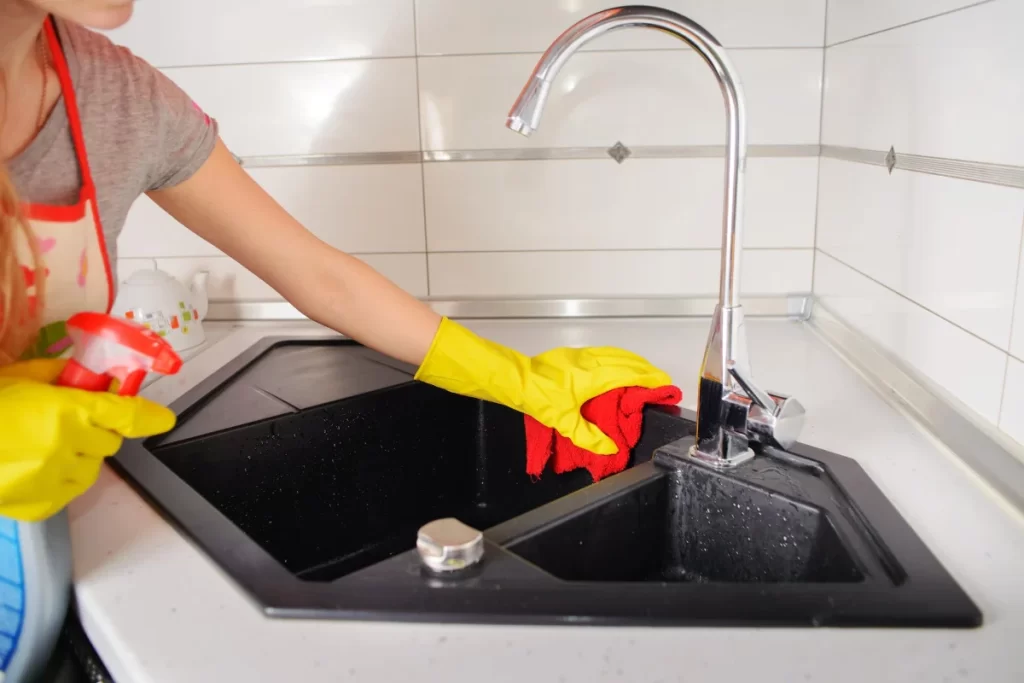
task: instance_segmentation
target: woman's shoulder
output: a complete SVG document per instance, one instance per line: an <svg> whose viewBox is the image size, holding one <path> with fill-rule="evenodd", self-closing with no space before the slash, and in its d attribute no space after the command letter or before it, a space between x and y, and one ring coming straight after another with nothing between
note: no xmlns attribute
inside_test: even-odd
<svg viewBox="0 0 1024 683"><path fill-rule="evenodd" d="M86 101L101 100L104 107L128 101L141 104L159 87L162 74L155 68L125 47L118 45L105 35L71 22L57 20L55 24L80 104Z"/></svg>
<svg viewBox="0 0 1024 683"><path fill-rule="evenodd" d="M170 177L174 180L180 154L202 157L211 150L216 137L216 124L195 105L189 96L160 71L125 47L118 45L105 35L69 22L58 22L57 27L74 85L83 126L91 135L85 136L95 149L131 155L134 169L146 169L145 189L160 187L160 179Z"/></svg>
<svg viewBox="0 0 1024 683"><path fill-rule="evenodd" d="M93 77L99 74L109 77L117 74L118 71L128 72L153 68L135 55L128 48L118 45L105 35L75 23L55 18L54 25L73 79Z"/></svg>
<svg viewBox="0 0 1024 683"><path fill-rule="evenodd" d="M217 124L192 102L191 98L158 69L106 36L69 22L57 22L57 28L74 86L80 117L96 178L120 177L122 184L146 191L173 185L190 176L212 152L217 136Z"/></svg>

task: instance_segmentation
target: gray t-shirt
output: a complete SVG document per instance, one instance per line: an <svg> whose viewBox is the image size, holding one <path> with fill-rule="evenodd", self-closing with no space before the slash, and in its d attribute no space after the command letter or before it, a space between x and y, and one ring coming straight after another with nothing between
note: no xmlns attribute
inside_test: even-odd
<svg viewBox="0 0 1024 683"><path fill-rule="evenodd" d="M217 126L180 88L149 64L99 34L72 23L56 20L55 24L75 90L90 168L97 193L97 205L112 266L116 263L116 242L132 203L144 192L175 186L192 176L209 157L217 140ZM75 204L82 182L63 96L33 141L7 165L22 201L54 205Z"/></svg>

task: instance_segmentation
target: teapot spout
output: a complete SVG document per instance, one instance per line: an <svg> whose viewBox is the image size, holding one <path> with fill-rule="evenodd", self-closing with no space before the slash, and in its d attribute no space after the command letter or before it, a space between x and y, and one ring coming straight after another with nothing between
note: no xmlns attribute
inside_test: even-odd
<svg viewBox="0 0 1024 683"><path fill-rule="evenodd" d="M205 319L209 307L208 290L207 288L208 284L209 272L205 270L196 272L192 277L190 284L190 291L192 294L192 302L198 312L200 320Z"/></svg>

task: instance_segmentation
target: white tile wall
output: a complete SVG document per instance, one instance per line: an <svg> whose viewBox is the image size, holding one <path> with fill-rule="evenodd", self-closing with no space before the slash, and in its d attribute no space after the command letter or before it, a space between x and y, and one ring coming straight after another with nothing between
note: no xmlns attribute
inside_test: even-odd
<svg viewBox="0 0 1024 683"><path fill-rule="evenodd" d="M1024 362L1024 243L1022 243L1016 297L1016 304L1014 316L1014 324L1010 348L1010 353ZM1022 242L1024 242L1024 227L1022 227Z"/></svg>
<svg viewBox="0 0 1024 683"><path fill-rule="evenodd" d="M471 54L525 52L541 52L563 31L576 21L614 5L606 0L519 0L513 3L490 0L415 0L419 54ZM822 0L661 0L657 4L685 15L702 25L727 47L817 47L822 45L825 4ZM606 36L591 44L596 49L633 49L673 47L683 45L674 39L651 31L629 30Z"/></svg>
<svg viewBox="0 0 1024 683"><path fill-rule="evenodd" d="M478 253L433 253L429 255L430 289L434 296L585 296L707 294L717 294L720 257L718 250L693 250L681 251L660 250L656 251L591 251ZM779 294L810 290L813 259L812 249L800 250L755 250L744 253L741 290L748 293Z"/></svg>
<svg viewBox="0 0 1024 683"><path fill-rule="evenodd" d="M572 22L606 6L597 0L523 0L514 6L499 0L295 0L283 14L274 0L140 2L133 22L108 34L163 70L218 122L226 145L240 157L591 146L721 145L724 141L724 109L714 77L687 46L653 31L623 31L601 40L566 66L539 133L529 141L503 128L507 111L543 49ZM428 163L424 164L251 167L250 174L296 218L328 243L362 257L415 294L428 294L428 252L431 295L510 295L715 293L721 225L722 159L632 159L620 166L609 160ZM663 5L690 16L725 43L743 79L749 111L750 144L818 144L826 0L663 0ZM806 292L811 285L818 162L817 158L750 158L747 185L746 293ZM118 244L124 275L150 258L177 275L208 268L215 299L279 298L249 272L142 198L133 209ZM523 278L522 269L547 271L543 277Z"/></svg>
<svg viewBox="0 0 1024 683"><path fill-rule="evenodd" d="M1020 67L1024 62L1024 45L1019 28L1024 25L1024 3L1019 0L996 0L977 6L843 44L828 49L822 136L825 144L881 150L894 146L897 152L1016 165L1024 165L1024 135L1019 133L1024 114L1024 90Z"/></svg>
<svg viewBox="0 0 1024 683"><path fill-rule="evenodd" d="M724 162L720 159L632 159L621 165L605 160L430 163L425 165L428 241L431 251L475 251L603 249L715 249L721 244ZM817 158L753 158L748 161L745 244L749 247L813 247Z"/></svg>
<svg viewBox="0 0 1024 683"><path fill-rule="evenodd" d="M510 107L526 82L539 55L527 54L424 58L420 60L420 114L425 149L473 149L572 146L609 146L619 139L627 145L723 145L725 136L724 107L718 85L705 64L695 54L686 52L648 51L577 54L563 67L548 102L540 128L528 139L503 127ZM750 144L818 144L822 69L820 49L738 51L731 55L742 79L747 103Z"/></svg>
<svg viewBox="0 0 1024 683"><path fill-rule="evenodd" d="M1003 398L1003 404L1000 425L1001 429L1018 441L1024 444L1024 362L1011 358L1008 363L1005 392Z"/></svg>
<svg viewBox="0 0 1024 683"><path fill-rule="evenodd" d="M346 251L357 253L423 252L425 248L421 165L396 165L252 168L249 174L300 222L330 244Z"/></svg>
<svg viewBox="0 0 1024 683"><path fill-rule="evenodd" d="M123 27L107 33L111 38L158 67L231 64L372 57L410 56L416 54L411 0L289 0L285 6L278 0L179 0L171 2L156 0L136 3L133 19Z"/></svg>
<svg viewBox="0 0 1024 683"><path fill-rule="evenodd" d="M876 280L1002 348L1008 350L1021 243L1021 221L1024 214L1024 190L897 170L891 175L882 167L822 158L821 164L818 247Z"/></svg>
<svg viewBox="0 0 1024 683"><path fill-rule="evenodd" d="M412 165L275 167L249 169L250 175L290 213L320 238L338 248L356 254L424 251L423 195L420 164ZM179 224L147 198L142 196L133 206L118 244L120 257L199 256L214 256L222 254L218 249Z"/></svg>
<svg viewBox="0 0 1024 683"><path fill-rule="evenodd" d="M205 111L218 120L225 143L239 156L350 153L416 150L419 146L416 94L416 59L384 59L182 68L166 69L165 73L188 93Z"/></svg>
<svg viewBox="0 0 1024 683"><path fill-rule="evenodd" d="M124 227L117 241L117 250L119 259L193 256L198 257L221 255L220 251L211 244L183 226L152 202L147 196L142 195L131 207ZM122 273L123 280L126 273Z"/></svg>
<svg viewBox="0 0 1024 683"><path fill-rule="evenodd" d="M211 300L272 301L283 299L278 293L252 273L227 256L208 256L204 257L168 257L155 259L158 268L187 282L198 271L205 270L209 272L208 293ZM426 262L423 254L373 254L358 256L362 260L407 291L417 296L427 296ZM123 280L136 270L153 268L153 259L119 258L117 263L118 277Z"/></svg>
<svg viewBox="0 0 1024 683"><path fill-rule="evenodd" d="M1024 353L1024 308L1020 282L1024 269L1024 190L897 170L889 175L884 168L823 158L820 165L815 292L831 308L990 421L1020 440L1021 407L1019 361ZM1019 36L1024 20L1024 1L969 2L961 0L829 0L822 133L823 144L915 154L999 164L1024 165L1024 136L1018 134L1024 115L1024 90L1021 86L1024 45Z"/></svg>
<svg viewBox="0 0 1024 683"><path fill-rule="evenodd" d="M872 33L923 19L956 9L978 4L979 0L829 0L827 16L827 43L831 45L840 41L845 41Z"/></svg>
<svg viewBox="0 0 1024 683"><path fill-rule="evenodd" d="M1005 353L937 316L911 301L885 288L819 251L815 267L814 291L823 305L847 323L854 326L948 392L994 425L1000 421L1000 407L1007 357Z"/></svg>

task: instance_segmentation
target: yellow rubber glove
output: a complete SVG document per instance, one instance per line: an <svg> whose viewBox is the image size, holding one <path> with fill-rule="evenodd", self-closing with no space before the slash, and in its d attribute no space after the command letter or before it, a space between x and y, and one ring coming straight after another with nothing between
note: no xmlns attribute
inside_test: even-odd
<svg viewBox="0 0 1024 683"><path fill-rule="evenodd" d="M124 438L146 437L168 431L176 424L173 411L140 397L122 397L107 393L89 392L49 385L61 372L63 361L40 360L13 364L0 369L0 516L27 521L39 521L58 512L95 482L104 458L117 452Z"/></svg>
<svg viewBox="0 0 1024 683"><path fill-rule="evenodd" d="M655 388L672 384L670 377L639 356L623 350L609 347L583 348L558 348L531 358L495 343L481 338L462 326L445 318L441 323L427 356L416 374L416 379L455 393L501 404L527 414L571 440L575 445L601 455L613 455L618 447L597 426L583 419L579 410L586 401L613 389L632 386Z"/></svg>

